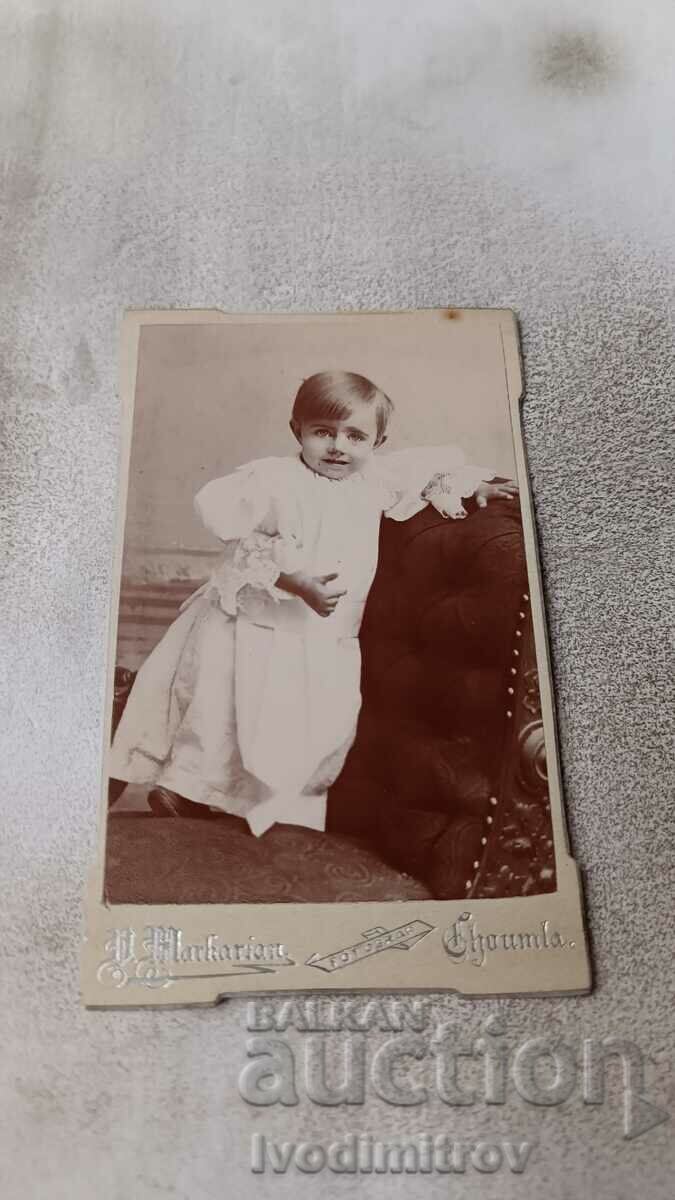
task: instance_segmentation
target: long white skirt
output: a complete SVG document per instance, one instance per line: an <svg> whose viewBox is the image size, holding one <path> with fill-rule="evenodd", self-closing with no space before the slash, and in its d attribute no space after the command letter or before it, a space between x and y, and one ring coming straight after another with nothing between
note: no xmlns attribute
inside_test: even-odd
<svg viewBox="0 0 675 1200"><path fill-rule="evenodd" d="M229 616L207 595L195 599L175 620L138 672L110 751L109 776L135 783L162 786L197 802L245 817L257 836L276 821L325 829L326 791L338 776L355 735L360 703L360 651L357 637L336 637L331 629L315 623L303 633L290 633Z"/></svg>

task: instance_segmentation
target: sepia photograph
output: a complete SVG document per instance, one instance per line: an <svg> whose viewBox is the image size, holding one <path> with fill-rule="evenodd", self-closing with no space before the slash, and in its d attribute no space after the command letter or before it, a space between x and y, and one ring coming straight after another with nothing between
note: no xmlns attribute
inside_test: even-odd
<svg viewBox="0 0 675 1200"><path fill-rule="evenodd" d="M672 592L675 515L673 385L675 2L476 0L415 0L7 0L1 5L0 436L2 915L0 1200L112 1200L672 1200L675 1169L671 915L675 751Z"/></svg>
<svg viewBox="0 0 675 1200"><path fill-rule="evenodd" d="M537 641L536 561L528 551L509 375L518 376L517 329L512 313L447 309L407 313L218 318L194 314L136 322L130 373L132 392L123 473L126 502L119 546L119 590L113 603L110 706L100 900L107 906L326 906L511 900L555 895L565 842L552 716L543 624ZM383 933L391 922L367 920L359 933Z"/></svg>

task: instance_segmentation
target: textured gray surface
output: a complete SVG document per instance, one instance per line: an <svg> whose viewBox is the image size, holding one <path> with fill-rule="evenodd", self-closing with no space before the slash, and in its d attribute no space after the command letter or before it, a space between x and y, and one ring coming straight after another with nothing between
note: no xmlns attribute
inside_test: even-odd
<svg viewBox="0 0 675 1200"><path fill-rule="evenodd" d="M584 1036L633 1036L648 1055L648 1095L672 1108L665 824L673 779L669 763L666 569L673 536L666 411L674 384L666 305L673 271L673 10L668 0L541 3L303 2L4 0L1 98L3 207L0 308L6 443L3 513L11 566L3 581L2 960L4 1198L123 1198L317 1195L519 1196L664 1198L672 1193L672 1136L667 1125L623 1142L618 1101L585 1109L577 1093L559 1109L531 1108L514 1098L503 1109L426 1107L421 1115L378 1102L346 1113L302 1102L296 1109L250 1110L238 1096L235 1081L244 1058L243 1001L212 1011L88 1013L79 1008L77 966L83 878L93 853L117 444L116 354L119 317L125 306L216 306L232 310L368 308L461 305L513 306L521 316L528 384L525 420L546 582L570 823L575 852L585 875L597 986L590 999L471 1004L439 996L434 1007L476 1033L489 1010L501 1009L512 1037L555 1030L577 1051ZM470 1139L504 1132L540 1140L524 1176L415 1177L252 1176L246 1147L252 1129L290 1140L363 1129L386 1139L425 1128Z"/></svg>

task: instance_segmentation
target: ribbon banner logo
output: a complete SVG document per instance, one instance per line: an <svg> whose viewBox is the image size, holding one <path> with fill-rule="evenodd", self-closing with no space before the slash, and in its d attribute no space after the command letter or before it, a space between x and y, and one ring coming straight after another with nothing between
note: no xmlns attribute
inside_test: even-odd
<svg viewBox="0 0 675 1200"><path fill-rule="evenodd" d="M380 926L367 930L362 934L363 940L325 956L315 953L305 960L306 964L327 972L332 972L354 964L382 951L392 949L409 950L419 941L432 931L435 927L422 920L416 920L404 925L388 930Z"/></svg>

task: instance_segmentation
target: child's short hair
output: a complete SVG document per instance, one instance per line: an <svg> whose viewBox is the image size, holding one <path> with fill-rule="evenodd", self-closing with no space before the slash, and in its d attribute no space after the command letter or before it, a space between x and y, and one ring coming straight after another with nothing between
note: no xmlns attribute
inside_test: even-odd
<svg viewBox="0 0 675 1200"><path fill-rule="evenodd" d="M363 375L345 371L318 372L304 380L296 396L292 413L292 421L298 425L311 420L322 419L344 420L349 416L355 403L375 404L377 442L383 439L393 407L392 400Z"/></svg>

